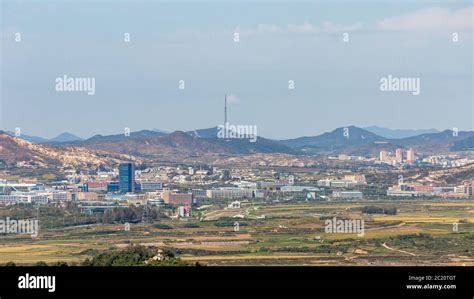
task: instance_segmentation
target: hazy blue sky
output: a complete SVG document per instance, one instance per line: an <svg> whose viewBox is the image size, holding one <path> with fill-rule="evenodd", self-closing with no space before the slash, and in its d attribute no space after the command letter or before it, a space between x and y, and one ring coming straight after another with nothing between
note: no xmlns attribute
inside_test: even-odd
<svg viewBox="0 0 474 299"><path fill-rule="evenodd" d="M473 15L474 9L471 1L317 1L308 2L277 1L235 2L201 2L127 1L119 3L108 1L2 1L2 29L1 128L8 131L20 126L24 134L52 137L66 130L85 138L95 134L121 133L126 126L133 131L142 129L189 130L214 126L223 123L223 96L229 94L229 121L233 124L258 125L258 135L274 138L284 138L318 134L338 127L350 125L365 126L374 125L393 128L425 128L473 130ZM380 78L389 76L421 78L421 95L413 96L411 92L380 92ZM81 92L56 92L55 79L62 76L95 78L96 90L93 97ZM233 42L233 32L240 32L240 43ZM178 80L185 80L185 90L178 90ZM295 80L295 90L288 90L288 80ZM130 33L131 43L124 43L124 33ZM16 32L21 33L22 42L15 42ZM343 42L343 33L349 33L349 42ZM458 33L459 41L453 42L453 32Z"/></svg>

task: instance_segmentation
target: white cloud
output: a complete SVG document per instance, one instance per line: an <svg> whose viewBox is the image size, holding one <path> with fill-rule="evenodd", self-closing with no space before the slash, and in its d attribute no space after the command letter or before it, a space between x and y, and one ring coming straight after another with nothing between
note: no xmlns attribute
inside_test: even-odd
<svg viewBox="0 0 474 299"><path fill-rule="evenodd" d="M362 23L359 22L351 25L346 25L334 24L330 22L324 22L323 25L322 31L327 32L347 32L361 30L363 27Z"/></svg>
<svg viewBox="0 0 474 299"><path fill-rule="evenodd" d="M228 96L227 94L227 103L230 104L236 104L240 103L240 99L237 95L233 94L229 94Z"/></svg>
<svg viewBox="0 0 474 299"><path fill-rule="evenodd" d="M329 22L324 22L321 26L317 26L307 22L300 24L289 24L285 27L281 27L275 24L258 24L256 28L240 31L240 27L236 31L242 32L247 35L251 35L268 33L272 33L303 34L325 33L344 32L354 31L362 29L363 27L361 23L357 23L349 25L336 24Z"/></svg>
<svg viewBox="0 0 474 299"><path fill-rule="evenodd" d="M315 33L320 31L321 30L317 27L309 23L305 22L304 24L291 24L287 25L287 31L293 33Z"/></svg>
<svg viewBox="0 0 474 299"><path fill-rule="evenodd" d="M445 29L462 29L474 27L473 20L474 10L474 6L464 8L452 11L445 8L435 7L421 10L400 16L384 19L377 24L377 28L384 30L422 30Z"/></svg>
<svg viewBox="0 0 474 299"><path fill-rule="evenodd" d="M277 25L275 24L258 24L257 28L257 32L264 33L266 32L271 33L280 33L284 31Z"/></svg>

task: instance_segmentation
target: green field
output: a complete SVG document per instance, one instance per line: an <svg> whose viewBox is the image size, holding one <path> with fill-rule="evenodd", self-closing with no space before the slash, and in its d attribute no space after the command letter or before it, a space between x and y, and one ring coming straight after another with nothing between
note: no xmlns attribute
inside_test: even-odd
<svg viewBox="0 0 474 299"><path fill-rule="evenodd" d="M40 261L50 263L65 261L71 264L78 263L96 253L115 248L122 248L132 244L172 248L181 259L208 265L459 265L474 266L474 201L416 201L307 202L303 203L244 204L241 209L232 210L210 205L199 212L204 220L200 221L198 217L186 220L163 218L153 223L130 224L130 231L125 231L123 224L98 224L64 227L41 227L39 236L33 239L26 235L0 235L0 265L12 261L18 264L34 264ZM352 233L325 233L325 219L333 217L348 219L365 219L365 233L362 237ZM397 215L375 214L365 214L360 211L365 206L374 206L384 208L397 207ZM243 219L229 217L236 214L246 215ZM453 230L453 223L459 223L457 232ZM234 230L235 221L239 222L238 232ZM256 219L264 214L266 219Z"/></svg>

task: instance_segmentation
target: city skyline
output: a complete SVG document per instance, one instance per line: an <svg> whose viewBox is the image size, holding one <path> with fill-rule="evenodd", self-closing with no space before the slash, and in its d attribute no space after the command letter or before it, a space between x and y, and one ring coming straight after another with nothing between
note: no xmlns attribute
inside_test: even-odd
<svg viewBox="0 0 474 299"><path fill-rule="evenodd" d="M432 296L456 297L472 289L474 257L474 8L473 0L299 0L227 1L109 0L0 0L0 270L0 295L25 297L29 293L86 296L158 294L204 296L233 294L299 297L310 291L339 296ZM321 283L308 284L308 278Z"/></svg>

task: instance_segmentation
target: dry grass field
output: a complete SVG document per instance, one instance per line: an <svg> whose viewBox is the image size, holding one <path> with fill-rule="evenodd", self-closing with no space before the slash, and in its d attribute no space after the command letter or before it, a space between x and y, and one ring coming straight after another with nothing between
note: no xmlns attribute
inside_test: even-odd
<svg viewBox="0 0 474 299"><path fill-rule="evenodd" d="M233 219L229 225L218 225L221 220L230 215L228 210L220 211L203 209L203 213L212 215L212 220L200 221L194 218L188 221L164 219L159 222L168 225L168 229L157 228L152 224L131 224L130 231L125 231L123 224L97 225L57 228L42 228L38 237L33 239L29 236L7 235L0 236L0 264L12 261L18 264L29 265L42 261L49 263L63 261L75 264L100 251L137 244L172 248L182 259L209 265L474 265L474 202L470 201L420 201L335 202L281 203L268 205L244 206L240 211L248 215L242 219ZM325 220L333 217L365 220L365 233L362 237L352 233L325 233ZM398 211L397 215L367 214L360 212L363 206L396 207ZM238 232L234 228L233 221L239 222ZM459 223L457 231L453 230L453 223ZM260 215L265 215L265 219L256 219Z"/></svg>

